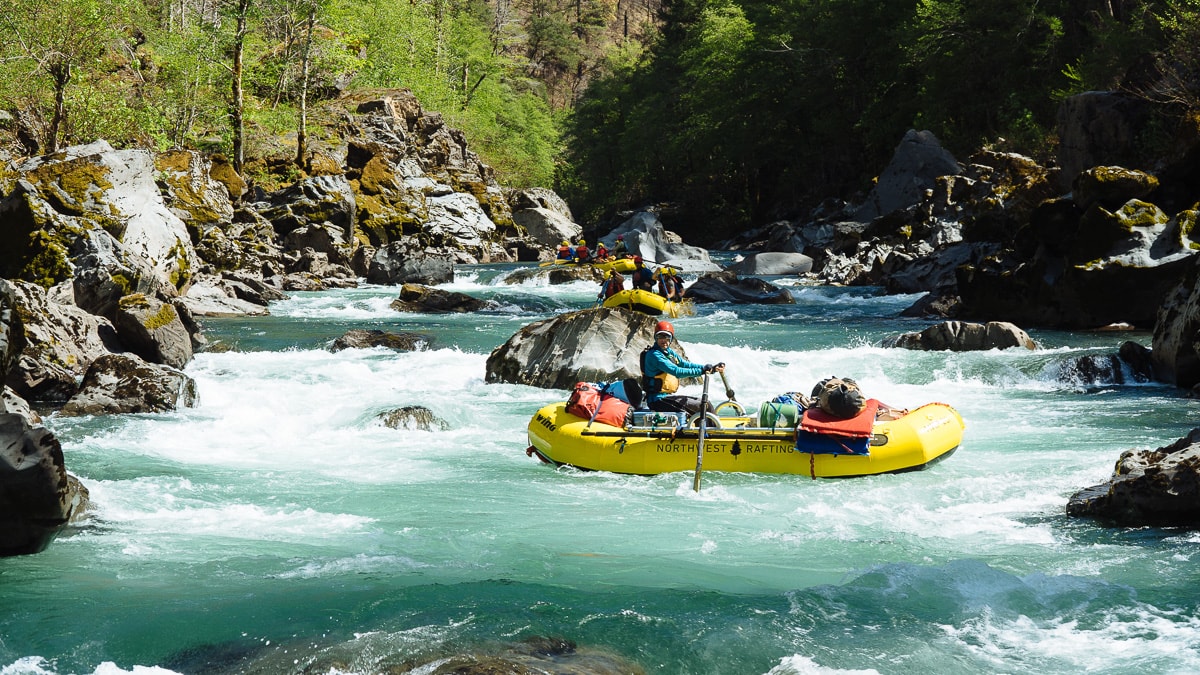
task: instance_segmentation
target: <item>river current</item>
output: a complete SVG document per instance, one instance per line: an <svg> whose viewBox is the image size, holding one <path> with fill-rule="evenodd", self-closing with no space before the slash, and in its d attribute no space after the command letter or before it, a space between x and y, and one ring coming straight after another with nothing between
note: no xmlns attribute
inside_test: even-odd
<svg viewBox="0 0 1200 675"><path fill-rule="evenodd" d="M465 315L425 316L390 310L397 288L374 286L302 294L272 304L270 317L203 320L212 348L186 367L199 386L199 406L167 414L45 419L62 443L68 469L89 488L94 511L85 525L65 532L42 554L0 560L0 675L88 673L407 673L405 665L460 652L497 650L532 636L558 637L657 674L942 673L1192 673L1200 671L1200 533L1168 528L1108 529L1064 516L1069 495L1106 479L1122 450L1168 445L1199 424L1200 402L1162 385L1081 382L1067 365L1082 356L1114 353L1123 339L1150 345L1149 334L1030 331L1041 349L956 353L882 349L880 339L931 323L897 316L920 296L885 296L877 289L791 286L797 304L781 306L700 305L696 315L675 320L678 337L695 362L724 361L737 400L752 406L786 391L808 392L824 376L852 376L868 395L903 408L937 400L957 407L967 424L962 448L947 460L921 472L841 480L707 473L697 494L690 473L635 477L552 468L526 455L526 424L540 406L566 397L566 391L484 382L487 355L527 323L595 304L595 284L503 284L513 265L461 267L449 289L494 301L491 310ZM382 349L329 351L331 341L353 327L422 332L434 338L430 348L405 354ZM405 405L424 405L448 423L445 431L397 430L382 425L379 415Z"/></svg>

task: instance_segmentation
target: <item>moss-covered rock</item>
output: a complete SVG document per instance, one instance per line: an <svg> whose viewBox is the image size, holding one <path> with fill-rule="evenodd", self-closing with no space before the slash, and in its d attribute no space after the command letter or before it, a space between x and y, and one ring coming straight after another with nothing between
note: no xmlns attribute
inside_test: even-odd
<svg viewBox="0 0 1200 675"><path fill-rule="evenodd" d="M132 351L147 361L182 368L192 359L192 339L187 327L173 305L136 292L120 299L113 323L122 342Z"/></svg>
<svg viewBox="0 0 1200 675"><path fill-rule="evenodd" d="M1153 240L1158 234L1153 230L1163 230L1170 219L1163 211L1153 204L1134 199L1130 200L1114 211L1109 211L1097 203L1087 210L1080 219L1079 228L1069 254L1069 260L1076 264L1090 264L1112 254L1118 254L1138 247L1145 241Z"/></svg>
<svg viewBox="0 0 1200 675"><path fill-rule="evenodd" d="M40 194L59 212L68 215L79 216L89 212L96 212L98 202L102 201L104 192L114 187L109 178L110 168L95 161L90 157L71 157L58 162L44 163L25 173L23 177L38 187Z"/></svg>
<svg viewBox="0 0 1200 675"><path fill-rule="evenodd" d="M1098 166L1081 173L1075 179L1072 196L1081 209L1087 210L1092 206L1098 204L1113 211L1131 200L1145 198L1158 187L1158 179L1154 176L1144 172L1116 166Z"/></svg>
<svg viewBox="0 0 1200 675"><path fill-rule="evenodd" d="M231 219L233 211L230 195L225 185L211 178L210 163L197 153L181 150L156 154L154 158L158 186L168 207L185 222L192 242L197 241L204 230Z"/></svg>

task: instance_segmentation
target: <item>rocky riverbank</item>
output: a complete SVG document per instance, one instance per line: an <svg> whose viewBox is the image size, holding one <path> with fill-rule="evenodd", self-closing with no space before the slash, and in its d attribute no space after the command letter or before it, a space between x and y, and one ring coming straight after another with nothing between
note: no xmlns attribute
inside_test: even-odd
<svg viewBox="0 0 1200 675"><path fill-rule="evenodd" d="M432 296L428 286L450 281L456 264L548 260L556 243L582 235L566 204L549 190L507 190L469 148L463 135L402 90L359 105L347 115L343 135L312 162L311 172L272 192L248 183L222 158L188 151L116 150L102 140L46 156L6 161L0 171L0 371L5 377L3 408L7 444L41 468L30 472L15 455L0 482L12 495L33 489L43 496L2 510L9 523L48 525L4 551L35 552L60 526L82 513L87 492L67 474L57 442L38 424L38 405L51 405L68 415L160 411L193 405L197 392L184 370L196 351L209 348L201 326L204 316L266 313L268 304L292 291L351 286L362 280L405 288L396 302L446 311L473 311L469 299ZM654 209L628 214L621 223L586 235L612 246L620 234L632 253L703 276L688 296L698 301L792 302L789 293L757 277L800 274L815 283L880 285L893 292L930 294L912 313L1034 327L1093 328L1116 324L1155 329L1150 355L1123 347L1116 359L1137 358L1135 371L1188 390L1200 384L1200 355L1192 338L1200 325L1200 242L1192 239L1198 195L1187 179L1187 154L1156 172L1104 163L1108 147L1125 141L1075 134L1095 108L1073 100L1063 121L1066 144L1057 167L1043 167L1022 156L984 151L963 163L946 153L929 133L910 131L869 195L858 203L831 202L805 220L778 222L726 244L752 255L721 272L703 249L688 245L666 229ZM580 379L582 350L571 364L546 363L553 387ZM523 367L495 356L488 377L510 382ZM581 316L579 333L593 339L606 335Z"/></svg>

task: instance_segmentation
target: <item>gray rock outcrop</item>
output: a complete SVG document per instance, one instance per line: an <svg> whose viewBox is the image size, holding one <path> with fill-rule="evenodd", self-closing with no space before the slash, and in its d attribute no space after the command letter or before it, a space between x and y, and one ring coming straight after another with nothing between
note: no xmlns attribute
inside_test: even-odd
<svg viewBox="0 0 1200 675"><path fill-rule="evenodd" d="M70 416L135 413L166 412L197 405L197 393L195 381L180 370L164 365L148 363L133 354L108 354L97 359L91 364L77 392L59 412L64 416Z"/></svg>
<svg viewBox="0 0 1200 675"><path fill-rule="evenodd" d="M1200 259L1196 259L1165 297L1158 310L1152 341L1151 358L1156 379L1185 388L1193 388L1200 384L1200 345L1197 341L1197 336L1200 332Z"/></svg>
<svg viewBox="0 0 1200 675"><path fill-rule="evenodd" d="M66 472L61 445L52 432L39 425L33 425L21 414L0 413L0 556L35 554L44 550L67 524L82 517L88 506L88 491L77 479Z"/></svg>
<svg viewBox="0 0 1200 675"><path fill-rule="evenodd" d="M1174 443L1154 450L1130 450L1122 453L1108 482L1081 490L1069 498L1066 511L1069 516L1094 518L1106 524L1128 527L1153 526L1200 527L1200 427Z"/></svg>
<svg viewBox="0 0 1200 675"><path fill-rule="evenodd" d="M923 199L925 191L932 189L937 178L960 173L961 167L953 155L944 149L937 138L929 131L908 130L896 148L891 161L878 178L867 199L855 212L855 221L869 222L880 216L915 205Z"/></svg>
<svg viewBox="0 0 1200 675"><path fill-rule="evenodd" d="M193 357L192 342L188 329L176 308L155 298L134 294L122 298L115 314L114 324L121 342L130 350L149 362L168 365L178 369L184 368Z"/></svg>
<svg viewBox="0 0 1200 675"><path fill-rule="evenodd" d="M682 239L676 234L666 231L662 223L654 211L644 210L633 214L624 222L601 239L610 250L614 247L616 235L623 235L629 253L639 255L646 261L662 265L669 265L682 271L693 272L715 271L721 268L709 258L708 250L682 243Z"/></svg>
<svg viewBox="0 0 1200 675"><path fill-rule="evenodd" d="M957 269L957 286L962 302L962 318L1004 320L1025 324L1061 328L1092 328L1120 322L1147 327L1153 326L1159 305L1192 265L1198 251L1191 235L1200 212L1190 209L1169 216L1154 204L1131 198L1115 208L1105 207L1118 199L1104 196L1104 183L1111 177L1114 195L1125 195L1130 188L1129 171L1103 167L1081 175L1079 180L1091 183L1086 199L1092 204L1084 211L1071 200L1049 200L1034 210L1028 227L1017 237L1014 251Z"/></svg>

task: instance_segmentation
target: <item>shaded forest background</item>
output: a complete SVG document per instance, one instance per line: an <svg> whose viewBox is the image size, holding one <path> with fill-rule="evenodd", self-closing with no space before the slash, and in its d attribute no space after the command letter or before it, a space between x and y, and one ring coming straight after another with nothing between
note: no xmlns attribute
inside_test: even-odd
<svg viewBox="0 0 1200 675"><path fill-rule="evenodd" d="M908 128L931 130L960 159L983 147L1021 153L1052 164L1056 146L1055 115L1062 98L1091 89L1117 90L1158 103L1159 117L1144 134L1147 153L1165 156L1194 142L1200 123L1200 1L1014 0L1004 3L963 0L60 0L8 0L0 11L0 126L6 153L16 158L102 138L118 147L185 148L226 155L255 184L271 188L313 172L310 147L337 143L339 119L353 103L386 88L410 87L425 107L460 129L505 186L552 186L571 203L577 221L591 227L623 209L669 203L669 226L702 244L775 220L801 217L827 197L848 197L865 190Z"/></svg>

